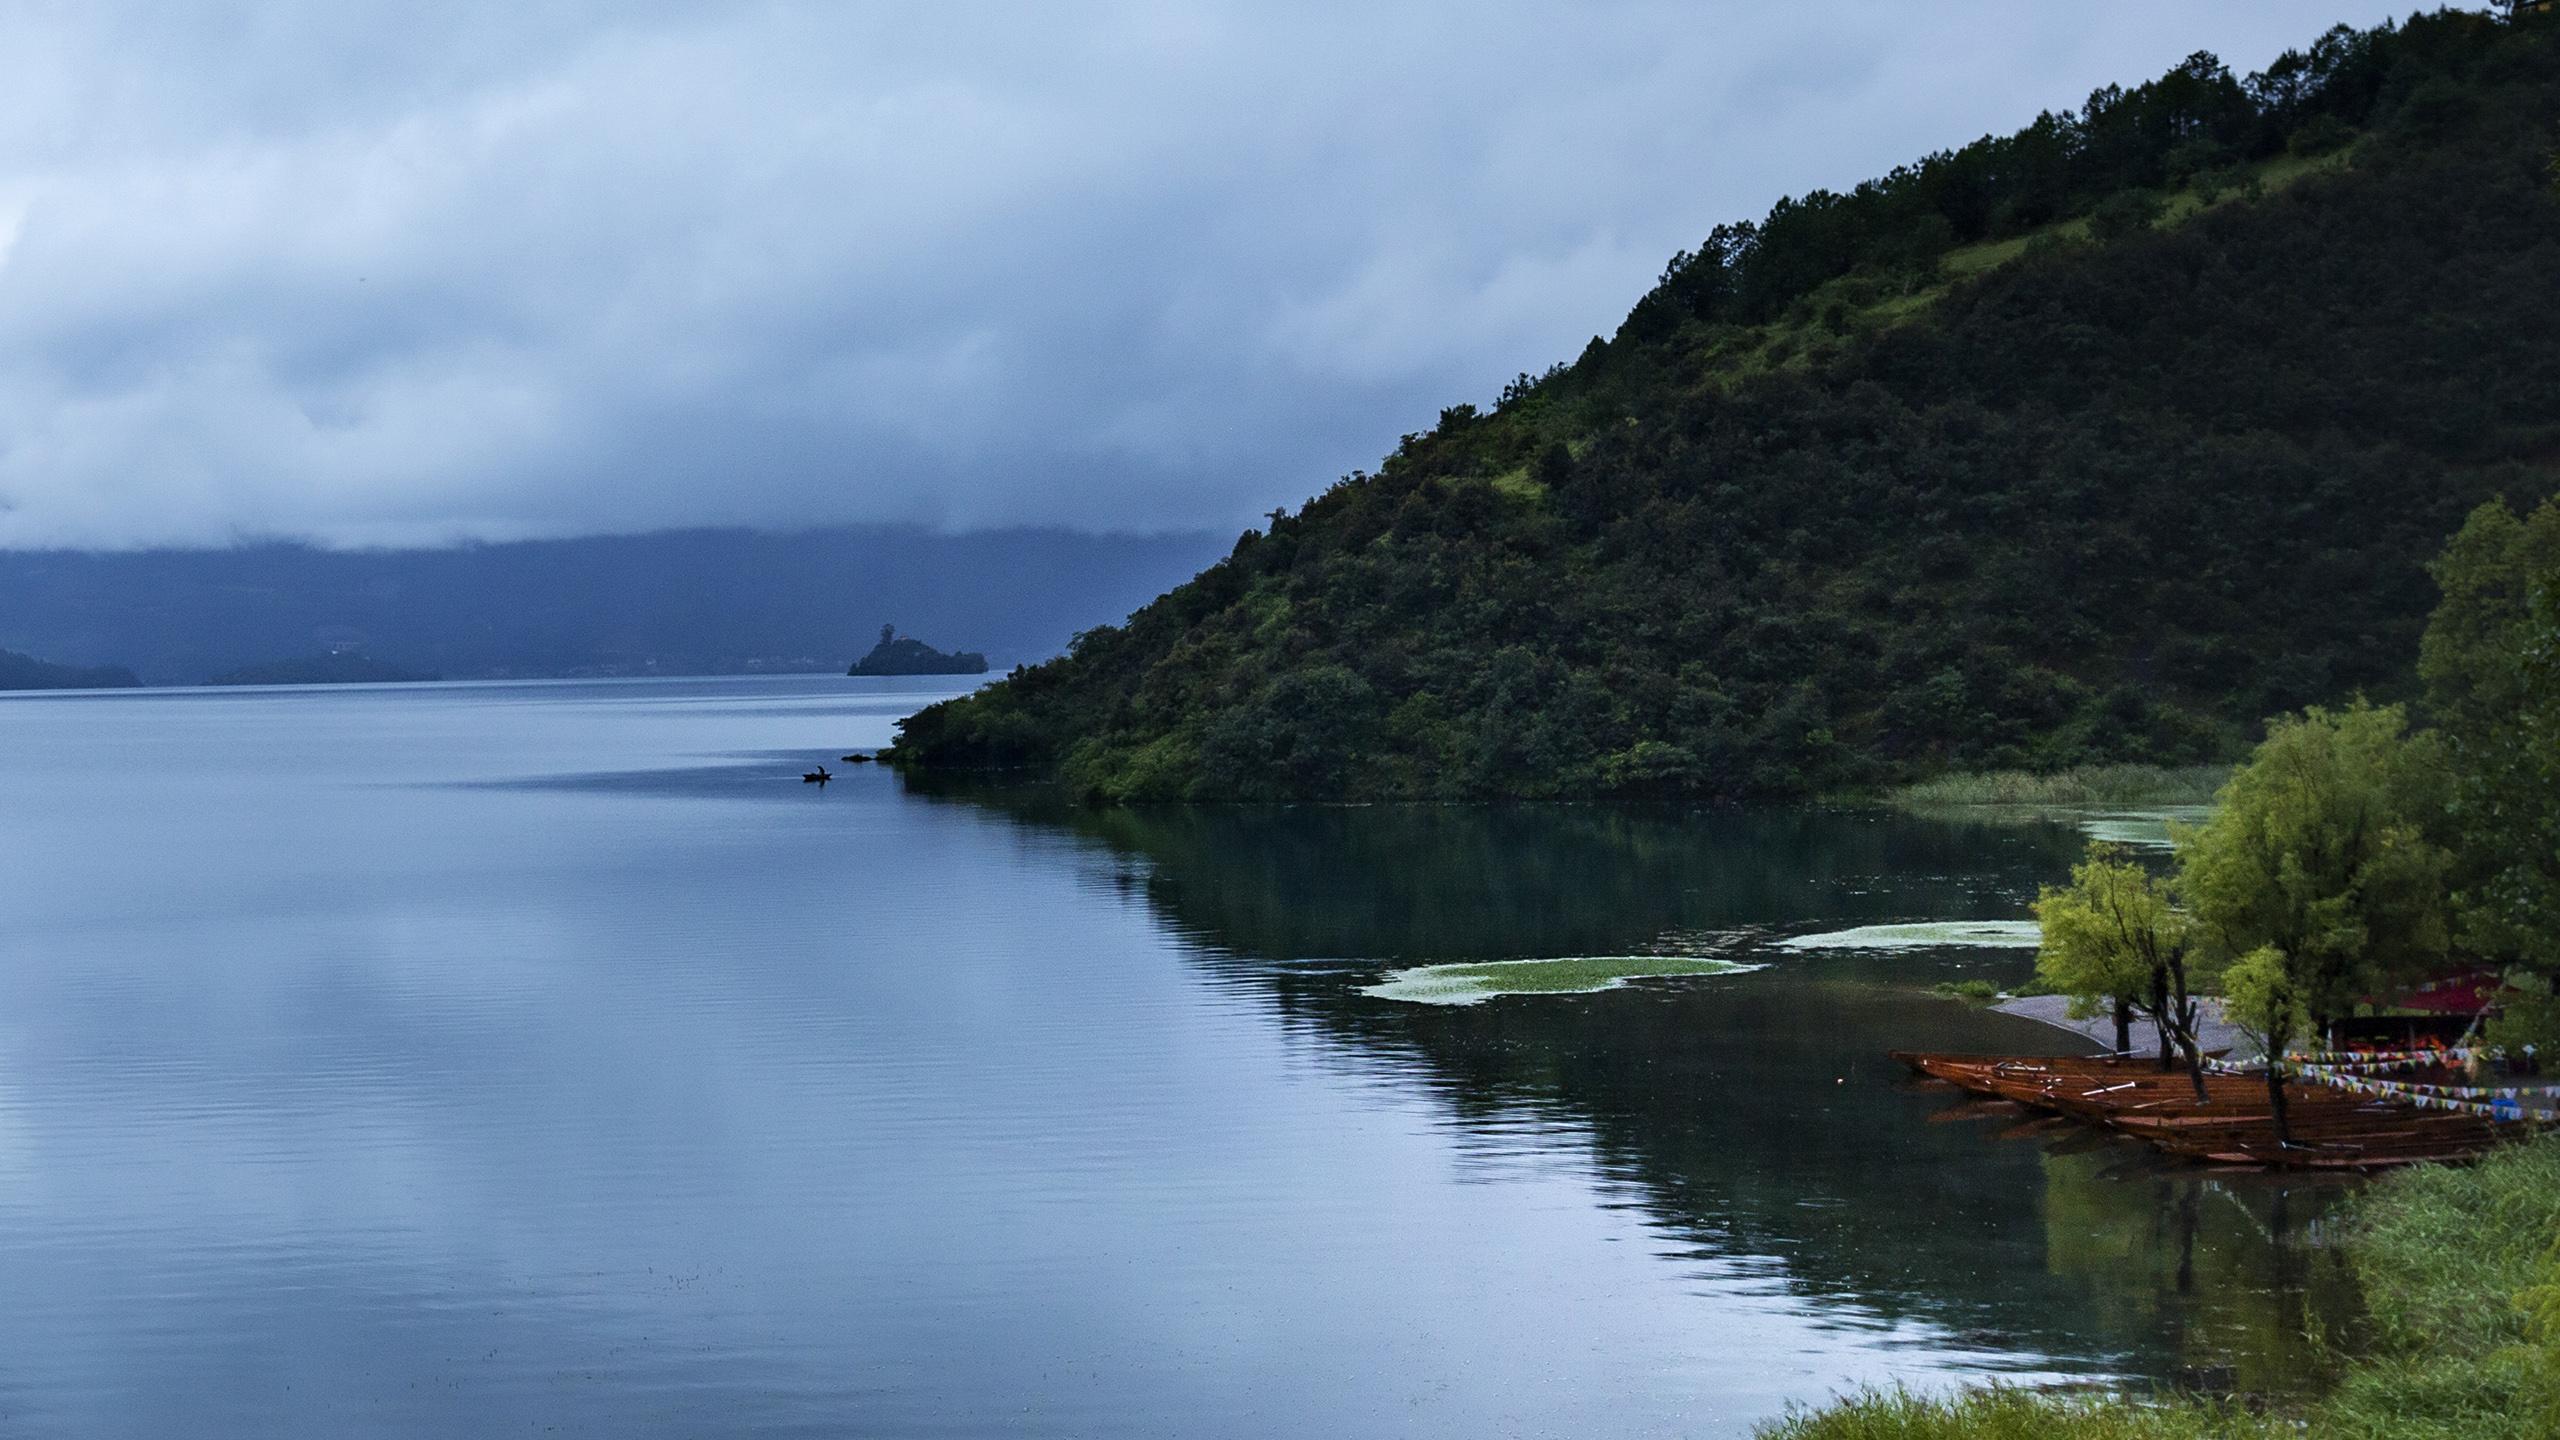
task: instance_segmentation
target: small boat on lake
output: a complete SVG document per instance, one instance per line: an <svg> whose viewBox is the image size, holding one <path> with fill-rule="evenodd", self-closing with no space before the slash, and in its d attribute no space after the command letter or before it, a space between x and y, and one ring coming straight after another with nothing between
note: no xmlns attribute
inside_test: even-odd
<svg viewBox="0 0 2560 1440"><path fill-rule="evenodd" d="M803 774L801 778L803 783L813 783L823 787L834 778L831 773L822 764L817 770Z"/></svg>

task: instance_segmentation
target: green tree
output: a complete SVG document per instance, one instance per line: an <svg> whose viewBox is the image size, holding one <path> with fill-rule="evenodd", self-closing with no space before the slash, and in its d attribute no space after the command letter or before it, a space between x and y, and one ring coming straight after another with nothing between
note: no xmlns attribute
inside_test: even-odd
<svg viewBox="0 0 2560 1440"><path fill-rule="evenodd" d="M2481 1036L2486 1043L2513 1053L2522 1052L2537 1061L2546 1056L2560 1056L2560 994L2555 994L2554 980L2542 974L2512 970L2508 977L2509 988L2503 992L2499 1015L2485 1024Z"/></svg>
<svg viewBox="0 0 2560 1440"><path fill-rule="evenodd" d="M1282 675L1245 702L1221 712L1205 729L1198 754L1201 772L1219 793L1259 798L1331 791L1373 751L1378 709L1374 690L1354 672L1335 664Z"/></svg>
<svg viewBox="0 0 2560 1440"><path fill-rule="evenodd" d="M2478 508L2432 568L2443 595L2422 642L2420 666L2429 713L2443 737L2451 780L2448 815L2457 836L2456 934L2467 949L2527 966L2547 979L2560 973L2560 503L2548 502L2521 520L2501 501Z"/></svg>
<svg viewBox="0 0 2560 1440"><path fill-rule="evenodd" d="M2102 1004L2114 1007L2117 1051L2129 1050L2129 1018L2137 1011L2155 1025L2161 1070L2171 1069L2174 1052L2185 1057L2200 1101L2204 1096L2202 1057L2196 1034L2198 1009L2188 966L2194 925L2175 905L2170 886L2116 847L2097 843L2074 869L2068 886L2043 888L2033 909L2043 933L2037 961L2038 976L2053 989L2073 997L2075 1014L2094 1013Z"/></svg>
<svg viewBox="0 0 2560 1440"><path fill-rule="evenodd" d="M2089 216L2088 224L2091 235L2101 241L2113 241L2154 228L2165 213L2165 203L2157 193L2147 190L2127 190L2111 196L2096 207Z"/></svg>
<svg viewBox="0 0 2560 1440"><path fill-rule="evenodd" d="M2265 1072L2273 1122L2280 1140L2290 1140L2284 1082L2286 1068L2282 1061L2293 1040L2311 1027L2294 970L2284 954L2273 946L2262 946L2235 960L2222 975L2226 1018L2259 1045L2267 1058Z"/></svg>
<svg viewBox="0 0 2560 1440"><path fill-rule="evenodd" d="M2268 737L2220 792L2215 815L2203 827L2177 830L2181 891L2197 923L2199 941L2212 958L2231 964L2223 984L2235 1019L2267 1042L2269 1084L2281 1136L2285 1042L2298 1032L2318 1037L2362 996L2424 972L2447 951L2445 880L2450 856L2428 836L2442 814L2442 761L2431 739L2408 737L2402 710L2359 702L2342 711L2311 710L2271 722Z"/></svg>

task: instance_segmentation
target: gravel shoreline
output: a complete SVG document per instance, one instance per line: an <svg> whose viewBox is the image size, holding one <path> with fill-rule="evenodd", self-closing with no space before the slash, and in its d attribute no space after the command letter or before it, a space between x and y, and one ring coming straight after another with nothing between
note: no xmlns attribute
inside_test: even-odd
<svg viewBox="0 0 2560 1440"><path fill-rule="evenodd" d="M2112 1015L2101 1015L2078 1021L2068 1016L2069 997L2054 995L2013 997L1992 1007L2001 1012L2045 1023L2111 1047L2115 1041ZM2200 1048L2208 1053L2228 1049L2231 1061L2257 1058L2258 1048L2243 1031L2225 1021L2219 1000L2207 998L2202 1000L2199 1033ZM2158 1044L2154 1026L2138 1017L2130 1028L2131 1048L2138 1053L2154 1053Z"/></svg>

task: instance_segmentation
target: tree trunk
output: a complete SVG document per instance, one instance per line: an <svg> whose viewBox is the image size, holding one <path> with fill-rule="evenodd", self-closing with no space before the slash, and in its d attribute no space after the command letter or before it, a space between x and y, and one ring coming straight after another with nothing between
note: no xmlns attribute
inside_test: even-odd
<svg viewBox="0 0 2560 1440"><path fill-rule="evenodd" d="M2275 1057L2270 1056L2267 1065L2267 1080L2273 1123L2279 1144L2287 1145L2291 1144L2282 1065Z"/></svg>
<svg viewBox="0 0 2560 1440"><path fill-rule="evenodd" d="M2130 1052L2130 1028L2132 1008L2128 998L2117 996L2114 1003L2115 1053L2122 1055Z"/></svg>
<svg viewBox="0 0 2560 1440"><path fill-rule="evenodd" d="M2205 1103L2209 1097L2204 1075L2204 1064L2198 1035L2200 1016L2199 1004L2190 992L2184 960L2184 950L2180 949L2172 952L2163 970L2170 984L2171 1006L2169 1013L2175 1017L2177 1042L2184 1055L2198 1103Z"/></svg>
<svg viewBox="0 0 2560 1440"><path fill-rule="evenodd" d="M2152 1011L2157 1034L2158 1070L2165 1075L2174 1068L2172 1029L2168 978L2165 968L2155 967L2153 975Z"/></svg>

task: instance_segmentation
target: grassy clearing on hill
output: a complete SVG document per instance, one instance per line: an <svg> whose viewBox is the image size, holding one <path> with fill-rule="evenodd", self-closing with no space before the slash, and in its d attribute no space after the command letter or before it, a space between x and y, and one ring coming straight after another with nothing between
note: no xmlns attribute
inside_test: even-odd
<svg viewBox="0 0 2560 1440"><path fill-rule="evenodd" d="M1738 376L1785 368L1807 368L1837 345L1838 337L1906 324L1948 296L1956 285L2012 263L2034 248L2092 243L2091 221L2075 217L2024 234L1953 248L1939 258L1935 280L1899 290L1880 288L1864 277L1848 277L1819 288L1781 320L1743 330L1717 354L1728 373ZM2211 185L2192 185L2160 195L2156 228L2176 228L2214 209L2247 200L2259 200L2310 177L2344 170L2358 147L2351 145L2313 156L2286 154L2218 176Z"/></svg>

